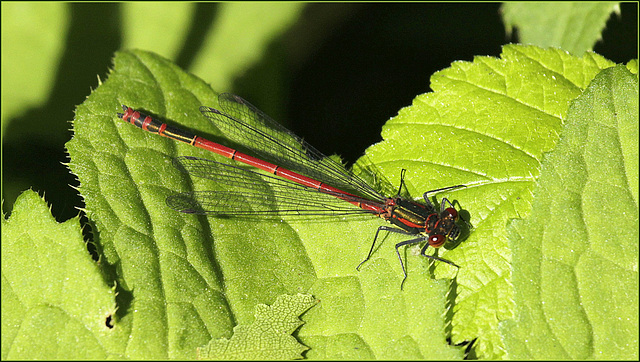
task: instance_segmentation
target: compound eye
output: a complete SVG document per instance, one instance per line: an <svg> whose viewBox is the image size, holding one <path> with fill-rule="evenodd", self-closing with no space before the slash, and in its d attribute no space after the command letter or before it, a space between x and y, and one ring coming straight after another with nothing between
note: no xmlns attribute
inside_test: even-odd
<svg viewBox="0 0 640 362"><path fill-rule="evenodd" d="M433 235L429 237L429 245L435 248L439 248L440 247L445 243L446 239L446 237L442 235Z"/></svg>
<svg viewBox="0 0 640 362"><path fill-rule="evenodd" d="M446 216L447 217L457 221L458 219L458 213L456 209L454 208L446 208L444 213Z"/></svg>

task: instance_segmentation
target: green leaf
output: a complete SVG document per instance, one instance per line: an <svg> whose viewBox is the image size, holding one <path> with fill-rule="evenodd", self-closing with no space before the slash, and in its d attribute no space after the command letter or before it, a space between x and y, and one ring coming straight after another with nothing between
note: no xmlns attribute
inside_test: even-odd
<svg viewBox="0 0 640 362"><path fill-rule="evenodd" d="M392 243L383 243L361 273L354 269L367 254L376 228L384 223L378 219L291 220L286 223L267 220L244 220L211 218L176 213L165 205L164 199L175 192L212 189L220 186L198 179L190 180L173 167L170 160L179 154L229 161L211 153L144 132L118 119L121 104L139 108L175 125L194 130L215 140L221 140L212 124L197 111L200 105L216 106L216 94L200 80L183 72L168 61L149 52L118 52L111 76L77 109L73 140L67 144L71 157L70 167L81 181L80 191L85 198L87 214L94 222L106 262L125 294L130 296L129 320L131 331L127 354L131 359L170 356L194 357L195 348L213 339L230 338L234 324L250 324L256 304L270 304L280 295L308 291L318 299L336 301L323 304L323 312L309 316L315 323L303 326L299 334L302 342L317 341L322 345L333 344L335 348L312 350L326 356L339 356L362 346L359 356L422 358L429 356L461 357L461 351L447 346L444 320L447 283L430 281L428 266L418 258L406 263L412 279L406 281L404 293L399 290L402 274Z"/></svg>
<svg viewBox="0 0 640 362"><path fill-rule="evenodd" d="M512 2L503 5L502 10L507 31L511 32L514 27L518 28L519 42L536 45L543 47L558 47L577 55L581 55L586 51L591 50L600 38L608 19L612 13L620 14L619 4L614 2Z"/></svg>
<svg viewBox="0 0 640 362"><path fill-rule="evenodd" d="M479 357L495 359L504 357L505 351L499 327L500 321L512 318L514 305L510 266L511 254L505 228L509 219L528 215L543 153L553 149L560 133L570 102L577 97L599 71L613 64L592 52L579 59L555 48L546 50L531 46L511 45L504 47L501 58L476 57L473 62L456 62L449 68L434 74L431 85L434 92L418 96L410 107L401 110L398 116L388 122L383 129L384 141L371 147L367 152L371 160L392 180L398 180L401 168L408 168L407 180L413 195L446 186L464 184L468 186L441 195L460 202L460 206L469 213L468 220L474 227L468 238L455 249L439 253L462 267L456 272L449 268L437 268L435 274L441 277L455 277L457 295L453 306L452 335L454 344L476 339L475 350Z"/></svg>
<svg viewBox="0 0 640 362"><path fill-rule="evenodd" d="M134 48L147 49L152 49L158 54L174 60L180 56L180 51L184 51L185 44L190 44L190 32L193 32L194 18L196 18L197 4L184 2L129 2L119 4L123 21L121 23L122 41L121 48L126 49Z"/></svg>
<svg viewBox="0 0 640 362"><path fill-rule="evenodd" d="M502 331L512 359L595 359L632 360L638 358L638 237L638 76L629 72L623 65L601 71L585 92L572 103L562 137L556 149L545 157L531 214L529 219L511 223L510 238L514 253L514 283L516 302L516 319L504 323Z"/></svg>
<svg viewBox="0 0 640 362"><path fill-rule="evenodd" d="M2 51L4 55L2 59L2 92L3 96L2 119L2 133L4 137L9 121L25 110L45 102L54 84L56 73L52 71L56 66L64 53L65 35L68 27L67 20L69 16L66 3L38 3L18 2L8 3L2 2ZM30 129L24 132L35 132L44 131L47 127L35 127L31 125ZM42 138L51 137L51 132L43 134Z"/></svg>
<svg viewBox="0 0 640 362"><path fill-rule="evenodd" d="M237 3L220 3L215 26L211 28L199 57L194 63L192 69L193 73L222 89L231 89L233 80L239 75L241 75L258 61L272 41L280 34L289 28L298 18L306 4L294 2L282 2L278 3L264 2L239 2Z"/></svg>
<svg viewBox="0 0 640 362"><path fill-rule="evenodd" d="M2 359L106 359L123 353L127 337L116 317L115 290L105 282L98 264L92 260L82 236L78 218L59 224L54 220L46 203L34 191L25 191L16 201L12 215L9 219L2 218Z"/></svg>
<svg viewBox="0 0 640 362"><path fill-rule="evenodd" d="M298 359L302 357L301 353L309 348L299 344L291 334L304 323L297 317L319 302L310 295L299 294L295 296L284 295L279 296L271 307L262 304L256 305L255 320L251 325L239 325L234 328L234 335L229 339L212 340L208 345L199 350L199 359L270 360L283 360Z"/></svg>

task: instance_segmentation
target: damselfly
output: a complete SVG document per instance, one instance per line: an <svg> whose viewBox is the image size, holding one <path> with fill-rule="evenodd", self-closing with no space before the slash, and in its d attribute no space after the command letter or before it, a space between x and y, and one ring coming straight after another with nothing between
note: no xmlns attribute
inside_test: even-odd
<svg viewBox="0 0 640 362"><path fill-rule="evenodd" d="M169 208L185 213L224 216L308 215L339 215L365 213L381 217L394 226L379 226L367 257L358 265L357 269L371 257L380 232L385 231L411 236L411 239L397 243L395 247L404 275L403 282L408 275L398 248L407 245L425 243L420 252L422 256L458 267L453 262L426 253L427 247L439 248L448 240L457 240L460 235L458 212L450 201L443 197L439 209L429 200L429 194L466 186L457 185L429 191L423 194L424 204L400 196L404 185L405 169L401 174L400 186L396 195L392 197L385 197L339 162L324 155L305 141L274 121L247 101L236 95L225 93L219 95L220 110L203 106L199 109L228 139L241 145L257 156L252 156L229 147L210 141L191 132L168 125L150 116L123 105L124 113L118 113L119 117L141 129L204 149L270 173L275 176L265 175L237 166L200 158L187 156L174 159L176 166L191 175L208 179L231 186L238 186L242 191L197 191L176 194L167 198ZM257 175L261 175L267 185L255 182Z"/></svg>

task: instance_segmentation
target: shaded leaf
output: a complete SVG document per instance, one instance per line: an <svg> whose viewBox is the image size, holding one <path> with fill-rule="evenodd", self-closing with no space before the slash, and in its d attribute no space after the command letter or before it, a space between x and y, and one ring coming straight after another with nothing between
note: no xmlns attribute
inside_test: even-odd
<svg viewBox="0 0 640 362"><path fill-rule="evenodd" d="M2 64L3 119L2 124L3 136L10 121L20 113L45 101L49 95L50 90L54 88L55 72L52 71L64 53L64 35L67 31L68 26L67 21L69 16L66 4L60 3L51 3L41 4L22 2L14 3L2 3L2 50L4 54L17 54L21 56L3 56ZM22 131L31 133L45 131L46 127L35 127L31 125L28 130ZM41 137L52 137L51 132L45 132ZM33 120L38 124L47 120Z"/></svg>
<svg viewBox="0 0 640 362"><path fill-rule="evenodd" d="M512 2L503 4L502 10L508 32L512 31L515 26L518 30L519 40L522 43L535 45L543 47L558 47L580 56L585 52L593 49L596 42L600 40L607 21L613 12L619 15L620 11L619 4L614 2Z"/></svg>

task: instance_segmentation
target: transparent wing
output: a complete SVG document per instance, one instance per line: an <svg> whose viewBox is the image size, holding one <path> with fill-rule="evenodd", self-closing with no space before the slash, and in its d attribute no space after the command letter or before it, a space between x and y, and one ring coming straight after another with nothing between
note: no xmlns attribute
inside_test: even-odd
<svg viewBox="0 0 640 362"><path fill-rule="evenodd" d="M374 200L381 201L385 198L374 190L364 181L345 168L339 163L321 153L308 143L285 128L245 100L238 96L227 93L219 94L219 103L222 111L204 106L199 109L208 118L231 140L248 148L258 156L269 162L320 181L347 192Z"/></svg>
<svg viewBox="0 0 640 362"><path fill-rule="evenodd" d="M360 208L349 202L363 202L381 210L385 205L356 197L347 196L343 194L324 192L283 179L262 174L239 167L204 159L189 156L176 158L173 163L185 173L199 177L209 179L221 184L237 187L240 191L199 191L183 193L167 197L167 205L178 212L188 213L225 216L290 215L338 215L361 214L375 214L377 212Z"/></svg>

